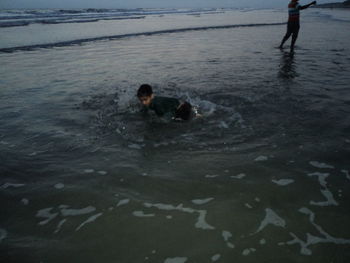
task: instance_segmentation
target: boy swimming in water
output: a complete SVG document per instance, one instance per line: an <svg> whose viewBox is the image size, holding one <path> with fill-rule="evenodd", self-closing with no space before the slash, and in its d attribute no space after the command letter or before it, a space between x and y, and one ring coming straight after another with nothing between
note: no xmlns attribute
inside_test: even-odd
<svg viewBox="0 0 350 263"><path fill-rule="evenodd" d="M166 97L155 96L151 86L147 84L142 84L139 88L137 92L137 96L140 101L145 108L155 111L156 115L168 119L172 119L176 120L177 119L188 120L192 118L194 113L193 112L192 107L190 103L186 102L181 103L178 99L174 98Z"/></svg>

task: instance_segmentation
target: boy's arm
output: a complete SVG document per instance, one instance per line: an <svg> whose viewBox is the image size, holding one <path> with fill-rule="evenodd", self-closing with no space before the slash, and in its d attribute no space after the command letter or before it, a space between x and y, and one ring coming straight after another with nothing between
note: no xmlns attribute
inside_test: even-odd
<svg viewBox="0 0 350 263"><path fill-rule="evenodd" d="M318 2L314 1L306 5L302 6L301 5L299 9L302 10L307 8L313 5L317 5L315 4Z"/></svg>

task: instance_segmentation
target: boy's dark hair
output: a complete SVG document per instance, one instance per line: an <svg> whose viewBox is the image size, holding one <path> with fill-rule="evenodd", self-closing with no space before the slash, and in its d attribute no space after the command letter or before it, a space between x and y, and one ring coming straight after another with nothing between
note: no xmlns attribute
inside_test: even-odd
<svg viewBox="0 0 350 263"><path fill-rule="evenodd" d="M175 117L176 118L180 118L184 120L189 120L192 116L192 105L190 103L186 102L185 102L180 105L180 107L176 110Z"/></svg>
<svg viewBox="0 0 350 263"><path fill-rule="evenodd" d="M139 88L137 92L137 97L141 97L150 96L153 94L153 91L151 86L147 84L142 84Z"/></svg>

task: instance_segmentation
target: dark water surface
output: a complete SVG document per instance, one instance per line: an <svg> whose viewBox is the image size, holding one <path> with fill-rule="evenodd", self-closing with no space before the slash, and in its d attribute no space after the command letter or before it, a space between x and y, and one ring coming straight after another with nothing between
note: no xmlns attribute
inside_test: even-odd
<svg viewBox="0 0 350 263"><path fill-rule="evenodd" d="M347 262L350 258L350 163L350 77L349 22L333 19L317 11L305 14L294 56L276 48L285 32L285 25L250 26L139 36L68 46L0 54L0 196L1 204L0 227L0 250L6 262L161 262L172 263L195 262ZM141 83L150 83L157 94L180 97L197 106L203 117L187 122L166 123L153 116L145 118L140 115L135 93Z"/></svg>

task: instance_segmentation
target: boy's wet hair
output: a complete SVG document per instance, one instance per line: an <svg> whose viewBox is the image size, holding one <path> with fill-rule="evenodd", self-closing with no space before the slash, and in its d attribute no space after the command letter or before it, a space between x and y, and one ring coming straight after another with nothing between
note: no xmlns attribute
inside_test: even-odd
<svg viewBox="0 0 350 263"><path fill-rule="evenodd" d="M175 114L175 118L180 118L184 120L189 120L193 116L192 105L190 103L186 102L185 102L180 105L180 106L177 110Z"/></svg>
<svg viewBox="0 0 350 263"><path fill-rule="evenodd" d="M150 85L146 84L142 84L139 88L137 92L137 97L142 97L151 96L153 93L152 87Z"/></svg>

